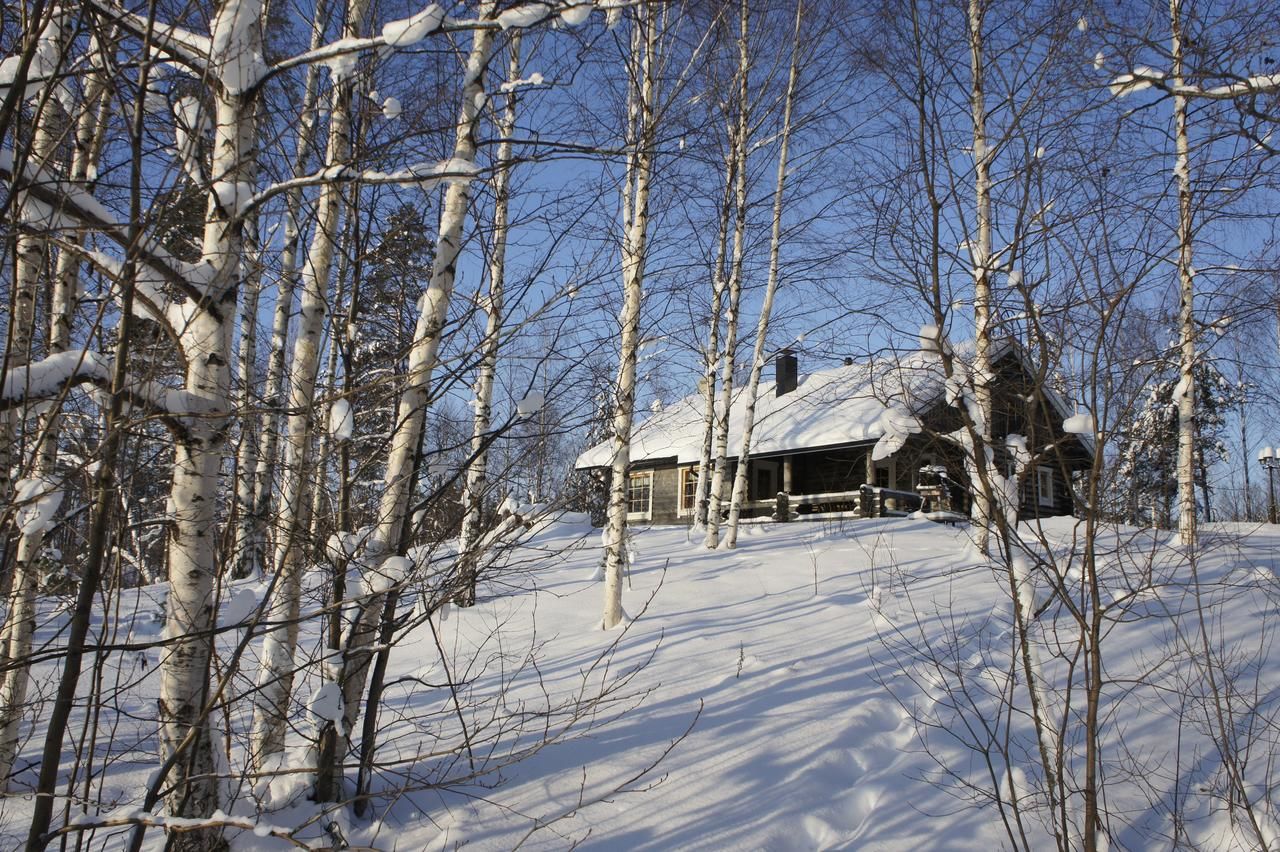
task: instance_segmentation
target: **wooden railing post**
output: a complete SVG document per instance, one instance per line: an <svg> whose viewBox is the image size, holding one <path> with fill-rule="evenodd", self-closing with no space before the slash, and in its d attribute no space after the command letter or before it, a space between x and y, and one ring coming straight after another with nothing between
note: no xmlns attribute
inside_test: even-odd
<svg viewBox="0 0 1280 852"><path fill-rule="evenodd" d="M875 490L870 484L864 484L859 488L860 513L862 517L869 518L877 517L875 502Z"/></svg>
<svg viewBox="0 0 1280 852"><path fill-rule="evenodd" d="M779 522L787 522L791 520L790 505L790 495L784 491L779 491L776 496L776 502L773 516L773 520Z"/></svg>

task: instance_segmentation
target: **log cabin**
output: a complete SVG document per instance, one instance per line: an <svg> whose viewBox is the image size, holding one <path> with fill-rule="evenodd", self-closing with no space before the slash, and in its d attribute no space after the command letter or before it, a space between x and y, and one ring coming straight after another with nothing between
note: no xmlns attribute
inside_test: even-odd
<svg viewBox="0 0 1280 852"><path fill-rule="evenodd" d="M787 349L774 356L774 381L760 383L742 516L782 520L839 511L865 517L904 515L919 511L936 518L959 518L970 511L972 496L965 457L966 429L958 406L965 405L967 360L964 353L947 349L948 358L927 344L925 349L889 353L800 376L797 354ZM1019 519L1073 514L1081 504L1073 492L1073 479L1093 464L1093 436L1064 431L1064 423L1082 420L1048 384L1020 346L1008 341L993 347L993 404L992 445L995 470L1012 481L1015 454L1027 453L1017 493ZM696 392L667 406L659 406L633 430L628 481L628 517L633 523L680 524L692 522L704 431L705 397ZM742 440L746 391L737 391L729 415L729 477L725 491L726 511ZM612 462L610 441L583 451L574 467L607 471Z"/></svg>

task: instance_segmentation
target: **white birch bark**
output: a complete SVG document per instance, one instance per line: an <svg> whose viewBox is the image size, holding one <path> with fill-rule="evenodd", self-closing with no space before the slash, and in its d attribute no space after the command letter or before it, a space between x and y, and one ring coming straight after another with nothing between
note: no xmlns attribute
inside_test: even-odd
<svg viewBox="0 0 1280 852"><path fill-rule="evenodd" d="M1196 543L1197 531L1194 466L1195 462L1195 397L1194 368L1196 356L1192 230L1192 189L1191 185L1187 98L1179 92L1183 84L1183 41L1180 0L1170 0L1170 8L1175 148L1174 176L1178 192L1178 221L1179 337L1178 430L1177 478L1178 488L1178 528L1180 543L1189 547Z"/></svg>
<svg viewBox="0 0 1280 852"><path fill-rule="evenodd" d="M656 23L651 5L643 4L633 22L632 54L640 53L638 74L631 95L632 133L629 149L623 209L624 227L622 248L623 305L619 314L620 350L612 429L614 447L605 533L604 603L601 626L607 630L614 628L626 617L622 603L623 576L626 558L627 517L631 434L634 416L636 371L647 246L648 208L653 166L652 142L656 88L654 57L656 42Z"/></svg>
<svg viewBox="0 0 1280 852"><path fill-rule="evenodd" d="M45 538L41 528L19 532L7 610L0 640L0 658L8 668L0 682L0 779L7 778L16 754L30 670L26 664L32 649L40 575L38 559ZM11 329L5 361L10 370L26 365L29 360L41 272L44 268L47 241L38 234L20 230L15 238ZM53 123L55 106L50 99L37 116L30 152L30 165L40 168L51 168L56 139ZM47 417L42 417L37 432L33 475L38 478L52 478L56 456L42 451L45 446L56 454L56 437L47 434L53 422ZM8 457L2 460L5 482L1 496L11 493L8 473L19 443L16 427L22 416L20 408L4 412L0 437Z"/></svg>
<svg viewBox="0 0 1280 852"><path fill-rule="evenodd" d="M14 239L14 264L10 292L10 314L5 328L6 340L0 355L0 381L17 368L25 366L30 359L40 273L43 268L47 241L40 234L18 229ZM54 125L60 111L49 87L45 85L33 101L33 128L28 150L27 168L39 169L49 168L58 135ZM17 409L0 412L0 505L8 504L12 495L13 483L11 478L22 444L18 433L22 415ZM50 65L59 66L66 41L62 11L47 9L43 16L30 22L39 34L37 52L49 55ZM19 218L23 217L24 199L18 196L15 202Z"/></svg>
<svg viewBox="0 0 1280 852"><path fill-rule="evenodd" d="M7 778L16 757L23 708L31 672L24 663L31 651L35 622L35 608L40 577L37 561L44 543L44 528L20 533L4 628L0 636L0 661L6 669L0 676L0 779ZM103 96L107 87L103 73L91 73L86 80L80 113L76 116L72 151L66 177L71 184L82 185L96 160L106 111ZM46 354L52 355L67 351L71 337L72 315L78 287L80 258L74 245L58 252L54 267L50 297ZM50 483L56 475L61 418L56 404L39 417L34 452L34 477ZM34 284L38 279L43 251L48 247L24 246L24 242L35 237L19 236L15 255L15 287L19 279ZM55 104L51 98L39 117L31 155L34 162L48 167L55 148L55 134L48 126ZM34 317L13 317L22 327L14 332L26 338L19 349L25 363ZM96 53L97 40L90 38L89 54ZM81 235L67 235L68 239L79 245ZM23 297L21 304L29 309L34 303Z"/></svg>
<svg viewBox="0 0 1280 852"><path fill-rule="evenodd" d="M977 410L970 413L975 439L970 457L966 460L970 469L975 545L982 552L988 551L993 508L990 490L986 485L992 408L991 386L992 304L991 272L992 242L991 187L990 171L992 156L987 137L984 86L985 59L983 46L984 0L968 0L968 33L971 73L971 102L976 232L971 239L970 248L974 286L974 320L975 348L973 370L974 396Z"/></svg>
<svg viewBox="0 0 1280 852"><path fill-rule="evenodd" d="M289 372L288 414L284 438L280 501L277 510L278 537L273 561L278 583L266 618L277 625L265 634L255 700L251 753L257 768L284 749L284 737L295 668L294 655L297 643L303 549L300 543L310 473L316 384L329 297L329 283L342 212L342 191L339 183L327 183L319 189L315 228L301 274L300 315ZM350 106L353 78L336 81L332 91L325 167L342 167L350 155ZM367 7L365 0L348 0L343 37L358 38Z"/></svg>
<svg viewBox="0 0 1280 852"><path fill-rule="evenodd" d="M707 504L711 483L711 467L716 418L716 381L719 365L719 332L724 291L727 283L725 274L729 235L729 227L736 176L737 158L731 150L726 158L725 183L719 218L717 252L712 272L712 296L707 347L705 351L704 374L699 388L704 397L703 436L696 483L693 530L705 530L707 515Z"/></svg>
<svg viewBox="0 0 1280 852"><path fill-rule="evenodd" d="M231 205L211 196L202 240L202 261L210 273L204 300L187 303L180 341L186 357L185 390L197 416L182 417L183 432L176 436L171 503L173 510L169 547L165 634L170 643L160 665L158 712L162 761L180 752L167 777L173 789L167 798L171 814L207 818L218 805L219 796L210 723L205 706L208 700L218 533L216 519L220 470L224 454L226 422L231 408L230 376L233 318L242 254L241 219ZM215 181L237 187L253 185L255 124L250 98L221 85L215 89L214 141L211 172ZM228 0L215 14L214 32L227 42L224 63L261 52L261 5L250 0ZM197 848L205 831L179 844Z"/></svg>
<svg viewBox="0 0 1280 852"><path fill-rule="evenodd" d="M305 532L304 541L317 542L317 518L324 517L327 505L331 510L334 505L327 481L330 460L335 442L327 426L331 421L330 414L333 404L332 400L323 407L314 423L320 426L314 430L317 444L307 486L308 501L303 528ZM338 327L337 317L332 317L329 323L328 354L323 373L324 381L317 380L317 394L330 395L336 388L337 365L340 357L339 335L346 331ZM341 305L346 297L345 288L351 277L350 240L351 231L347 229L339 235L345 246L340 250L333 305ZM351 197L346 195L347 209L354 209Z"/></svg>
<svg viewBox="0 0 1280 852"><path fill-rule="evenodd" d="M800 27L803 15L803 0L797 3L790 65L784 104L772 215L768 277L757 326L751 371L747 387L742 431L742 440L723 545L731 550L736 544L742 502L746 499L748 484L747 472L750 456L758 392L765 356L766 342L772 306L778 285L782 222L793 104L799 73Z"/></svg>
<svg viewBox="0 0 1280 852"><path fill-rule="evenodd" d="M241 533L250 529L248 517L252 514L254 503L254 486L259 458L259 435L254 426L255 416L253 412L259 309L262 279L262 251L257 239L257 224L256 220L246 228L246 255L253 254L253 259L245 271L243 296L239 313L240 341L236 373L240 391L239 407L240 435L236 452L234 494L236 536L229 562L223 569L231 569L234 577L239 566L246 564L245 555L239 550L247 544L247 536Z"/></svg>
<svg viewBox="0 0 1280 852"><path fill-rule="evenodd" d="M398 403L394 431L371 549L375 553L391 554L397 550L412 494L416 458L422 436L430 387L454 286L456 269L471 191L469 178L451 181L445 192L439 235L430 283L423 296L403 388ZM454 161L474 164L480 118L485 102L483 78L491 54L495 31L490 28L475 29L464 73L460 112L455 134ZM379 628L375 618L381 613L384 594L367 595L350 631L344 654L342 678L345 730L349 737L354 728L371 653L369 648ZM480 6L479 18L491 19L495 4L486 2Z"/></svg>
<svg viewBox="0 0 1280 852"><path fill-rule="evenodd" d="M748 41L749 13L746 0L740 4L739 58L736 127L733 132L736 167L733 246L727 291L726 327L722 350L721 367L720 405L716 413L714 463L708 498L708 507L704 545L712 549L718 546L720 539L721 513L728 470L728 449L730 414L733 398L737 340L747 217L747 169L750 121L749 84L750 58Z"/></svg>
<svg viewBox="0 0 1280 852"><path fill-rule="evenodd" d="M480 554L473 551L482 534L482 507L487 485L487 444L491 421L491 405L496 363L499 349L504 305L505 260L508 230L509 178L512 149L511 136L515 129L517 101L514 83L520 79L520 34L516 31L510 40L507 82L512 85L497 127L500 142L496 153L497 169L494 178L494 195L493 234L489 270L489 291L485 303L486 327L474 390L474 412L470 462L467 471L463 497L464 515L459 542L460 571L458 601L465 606L475 603L476 565Z"/></svg>
<svg viewBox="0 0 1280 852"><path fill-rule="evenodd" d="M182 751L169 776L174 788L168 799L172 814L205 818L218 806L218 792L210 726L204 707L208 694L214 608L213 592L216 573L218 477L223 455L225 423L230 407L231 332L241 254L240 226L233 213L211 198L203 238L203 260L213 271L207 300L191 305L180 340L187 362L184 388L205 416L184 417L185 433L177 436L171 497L173 515L169 548L165 635L171 642L161 663L158 701L162 760ZM245 186L253 176L251 157L254 133L253 113L242 96L222 90L216 95L213 173L215 179ZM261 43L255 22L240 49Z"/></svg>
<svg viewBox="0 0 1280 852"><path fill-rule="evenodd" d="M285 198L284 234L276 302L273 313L268 360L263 390L264 410L261 426L261 447L254 476L252 510L243 514L237 527L235 553L239 560L236 576L256 576L263 567L266 544L266 519L269 514L275 477L284 404L282 398L289 324L292 313L299 266L299 225L302 191L300 187L287 191ZM291 172L295 178L305 175L316 128L320 66L314 63L306 67L297 139ZM324 27L329 0L317 0L311 36L311 50L324 43Z"/></svg>

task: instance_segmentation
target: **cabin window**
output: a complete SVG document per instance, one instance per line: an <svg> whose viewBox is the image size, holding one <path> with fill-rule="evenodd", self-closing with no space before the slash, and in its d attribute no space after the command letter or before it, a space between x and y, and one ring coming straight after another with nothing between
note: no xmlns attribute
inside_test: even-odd
<svg viewBox="0 0 1280 852"><path fill-rule="evenodd" d="M1047 466L1038 466L1036 479L1037 489L1037 503L1042 506L1054 506L1054 480L1052 468Z"/></svg>
<svg viewBox="0 0 1280 852"><path fill-rule="evenodd" d="M679 472L679 495L678 510L680 515L686 515L693 511L696 498L698 475L698 467L682 467Z"/></svg>
<svg viewBox="0 0 1280 852"><path fill-rule="evenodd" d="M653 474L652 470L630 473L628 485L627 500L628 519L647 520L651 517Z"/></svg>

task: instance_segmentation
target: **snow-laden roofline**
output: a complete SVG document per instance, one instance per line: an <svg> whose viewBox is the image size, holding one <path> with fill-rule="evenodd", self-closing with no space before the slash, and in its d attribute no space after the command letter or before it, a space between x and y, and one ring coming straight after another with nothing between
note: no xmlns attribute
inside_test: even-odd
<svg viewBox="0 0 1280 852"><path fill-rule="evenodd" d="M944 400L947 382L942 359L936 351L912 350L893 353L863 362L819 370L803 377L795 391L776 397L772 380L760 383L751 455L758 457L884 442L884 456L896 451L909 433L921 431L918 420ZM705 416L705 398L696 392L662 408L641 422L633 430L630 458L631 464L698 464L701 458ZM729 455L739 455L746 389L736 389L729 417ZM605 441L584 451L574 462L577 469L607 468L613 461L613 441ZM1013 354L1027 375L1036 375L1024 349L1008 339L995 343L990 354L995 363ZM1040 390L1061 419L1072 413L1064 398L1045 385ZM1093 443L1087 436L1078 436L1087 452L1093 453ZM963 355L955 355L956 362L965 363Z"/></svg>

